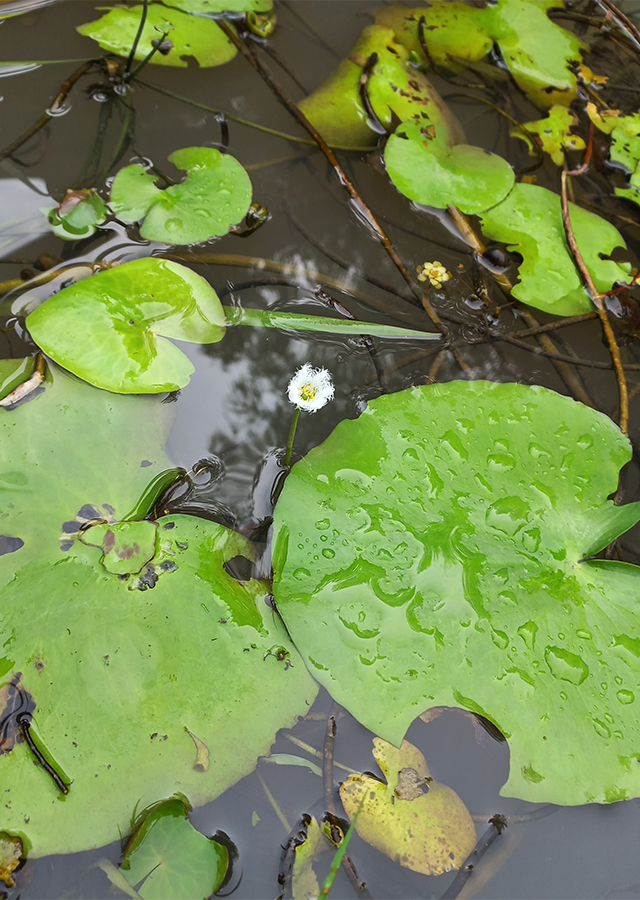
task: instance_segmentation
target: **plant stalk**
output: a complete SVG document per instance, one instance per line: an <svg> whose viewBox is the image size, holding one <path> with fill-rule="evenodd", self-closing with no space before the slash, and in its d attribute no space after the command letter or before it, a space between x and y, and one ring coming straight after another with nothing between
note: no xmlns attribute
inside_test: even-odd
<svg viewBox="0 0 640 900"><path fill-rule="evenodd" d="M290 464L294 440L298 422L301 412L300 408L296 408L292 421L284 461L284 467L288 468Z"/></svg>

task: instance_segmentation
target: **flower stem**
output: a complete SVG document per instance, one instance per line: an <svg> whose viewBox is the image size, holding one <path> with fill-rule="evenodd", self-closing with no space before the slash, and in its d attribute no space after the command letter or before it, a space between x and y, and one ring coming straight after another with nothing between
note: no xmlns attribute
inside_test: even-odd
<svg viewBox="0 0 640 900"><path fill-rule="evenodd" d="M298 421L301 412L300 408L296 408L292 421L286 451L284 462L284 467L289 467L290 463L295 435Z"/></svg>

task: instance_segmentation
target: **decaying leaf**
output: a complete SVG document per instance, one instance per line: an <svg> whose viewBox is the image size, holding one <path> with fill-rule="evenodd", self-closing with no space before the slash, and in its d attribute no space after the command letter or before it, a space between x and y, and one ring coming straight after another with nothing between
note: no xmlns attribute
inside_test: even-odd
<svg viewBox="0 0 640 900"><path fill-rule="evenodd" d="M11 875L17 867L23 854L23 845L21 840L18 836L13 836L4 832L0 832L0 879L8 888L15 887L15 882Z"/></svg>
<svg viewBox="0 0 640 900"><path fill-rule="evenodd" d="M436 875L460 868L477 841L472 818L461 800L451 788L432 780L424 755L405 739L399 749L376 736L373 754L386 779L385 783L367 774L352 775L341 785L340 794L347 814L352 818L363 800L356 828L360 837L406 868L425 874Z"/></svg>
<svg viewBox="0 0 640 900"><path fill-rule="evenodd" d="M157 523L144 520L143 521L123 522L115 524L100 523L88 528L80 537L86 545L100 547L103 551L102 563L107 572L118 575L137 574L156 554Z"/></svg>
<svg viewBox="0 0 640 900"><path fill-rule="evenodd" d="M629 172L629 186L625 188L615 187L616 196L624 197L640 205L640 112L623 117L618 110L606 110L601 113L597 111L595 104L590 102L587 106L587 112L594 125L601 131L611 136L610 155L612 162L617 163Z"/></svg>
<svg viewBox="0 0 640 900"><path fill-rule="evenodd" d="M193 768L198 771L206 772L209 768L210 756L210 752L208 746L203 741L185 727L185 730L193 740L196 746L196 757Z"/></svg>

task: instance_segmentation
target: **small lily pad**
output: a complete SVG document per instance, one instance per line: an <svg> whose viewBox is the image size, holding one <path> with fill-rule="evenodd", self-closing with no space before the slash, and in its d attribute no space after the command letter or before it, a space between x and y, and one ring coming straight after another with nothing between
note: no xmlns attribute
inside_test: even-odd
<svg viewBox="0 0 640 900"><path fill-rule="evenodd" d="M352 819L363 801L355 828L361 838L406 868L429 875L437 875L460 868L476 843L475 825L467 809L453 789L432 780L425 758L417 748L405 740L399 749L377 737L373 739L373 754L386 779L386 783L368 774L350 775L340 788L340 795L348 816Z"/></svg>
<svg viewBox="0 0 640 900"><path fill-rule="evenodd" d="M328 143L344 146L374 146L379 137L368 117L360 95L360 82L364 67L374 53L377 57L368 82L369 100L378 119L385 127L392 127L394 120L406 121L415 119L424 124L441 125L452 143L463 138L462 128L427 78L409 63L409 51L395 40L392 29L375 25L365 28L348 56L319 88L298 105Z"/></svg>
<svg viewBox="0 0 640 900"><path fill-rule="evenodd" d="M234 157L206 147L191 147L174 152L168 158L176 167L188 171L185 181L162 190L156 187L157 176L149 173L139 165L127 166L116 175L111 192L111 206L115 214L126 222L134 222L146 218L140 230L143 237L150 240L173 244L184 244L204 241L227 233L230 227L241 221L249 209L252 197L251 181L244 168Z"/></svg>
<svg viewBox="0 0 640 900"><path fill-rule="evenodd" d="M197 899L211 896L222 884L228 867L229 855L226 847L198 832L188 821L188 808L181 799L171 799L158 804L145 814L125 850L121 871L131 886L136 887L139 895L144 900L173 900L177 897Z"/></svg>
<svg viewBox="0 0 640 900"><path fill-rule="evenodd" d="M119 393L156 393L175 390L187 384L194 369L190 361L168 338L201 343L215 343L223 338L225 327L224 312L216 293L206 280L186 267L166 260L148 258L132 261L99 273L64 289L36 309L25 321L34 340L48 355L65 368L94 385Z"/></svg>
<svg viewBox="0 0 640 900"><path fill-rule="evenodd" d="M514 183L514 173L508 162L501 157L481 148L460 144L450 147L442 126L426 126L416 123L402 123L388 141L385 152L385 164L391 180L404 195L421 204L441 208L453 204L467 214L476 214L500 202L510 191Z"/></svg>
<svg viewBox="0 0 640 900"><path fill-rule="evenodd" d="M516 250L524 257L518 272L519 280L512 290L513 295L524 303L552 314L566 316L592 312L593 306L584 288L578 271L568 249L562 217L560 196L541 186L518 183L503 201L480 216L484 233L488 238L506 243L510 249ZM628 280L629 265L601 257L612 253L615 248L626 248L624 239L615 227L605 219L569 202L571 222L578 246L598 290L602 292L609 291L615 282Z"/></svg>
<svg viewBox="0 0 640 900"><path fill-rule="evenodd" d="M149 7L146 22L134 56L136 60L143 60L153 49L152 42L172 26L170 36L173 47L167 54L155 53L150 64L187 67L189 57L195 58L201 67L209 67L224 64L233 58L237 51L233 45L215 22L201 17L194 17L183 11L152 3ZM100 19L77 27L78 32L97 41L104 50L127 58L137 34L144 6L139 5L131 8L120 6L112 8L98 7L109 10Z"/></svg>
<svg viewBox="0 0 640 900"><path fill-rule="evenodd" d="M113 524L102 523L94 525L81 534L81 539L85 544L103 549L102 563L107 572L118 575L137 574L156 555L157 522L143 521L122 522Z"/></svg>
<svg viewBox="0 0 640 900"><path fill-rule="evenodd" d="M106 202L93 190L68 190L65 197L58 206L48 211L48 217L55 235L66 240L77 240L88 237L95 233L96 227L102 224L105 220L108 212Z"/></svg>
<svg viewBox="0 0 640 900"><path fill-rule="evenodd" d="M584 140L579 136L573 134L570 130L578 124L578 118L571 110L564 106L552 106L546 118L524 123L524 127L533 134L544 152L549 154L554 163L558 166L562 166L564 162L564 150L580 150L585 148ZM529 147L530 155L535 156L532 139L518 127L513 127L510 132L511 136L525 141Z"/></svg>

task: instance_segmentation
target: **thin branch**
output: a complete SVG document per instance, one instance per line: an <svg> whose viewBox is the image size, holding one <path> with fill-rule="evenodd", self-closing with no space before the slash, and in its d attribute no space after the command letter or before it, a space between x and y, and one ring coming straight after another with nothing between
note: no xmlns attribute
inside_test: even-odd
<svg viewBox="0 0 640 900"><path fill-rule="evenodd" d="M585 172L589 165L593 140L593 126L592 124L589 142L583 165L577 169L570 171L564 170L561 174L561 191L562 217L569 248L589 296L597 311L609 346L618 384L620 411L620 430L628 436L628 425L629 411L628 390L619 348L605 308L603 296L598 290L595 285L577 244L571 223L567 193L567 177L580 175Z"/></svg>
<svg viewBox="0 0 640 900"><path fill-rule="evenodd" d="M236 47L263 79L280 101L313 138L326 157L350 197L357 214L371 229L383 246L414 294L421 303L436 328L450 341L449 329L439 316L426 295L414 281L409 271L400 258L384 230L349 178L329 146L317 130L293 101L288 98L268 68L258 57L253 48L246 44L224 21L220 21L219 26ZM469 367L462 358L458 350L451 349L462 370L469 372Z"/></svg>

